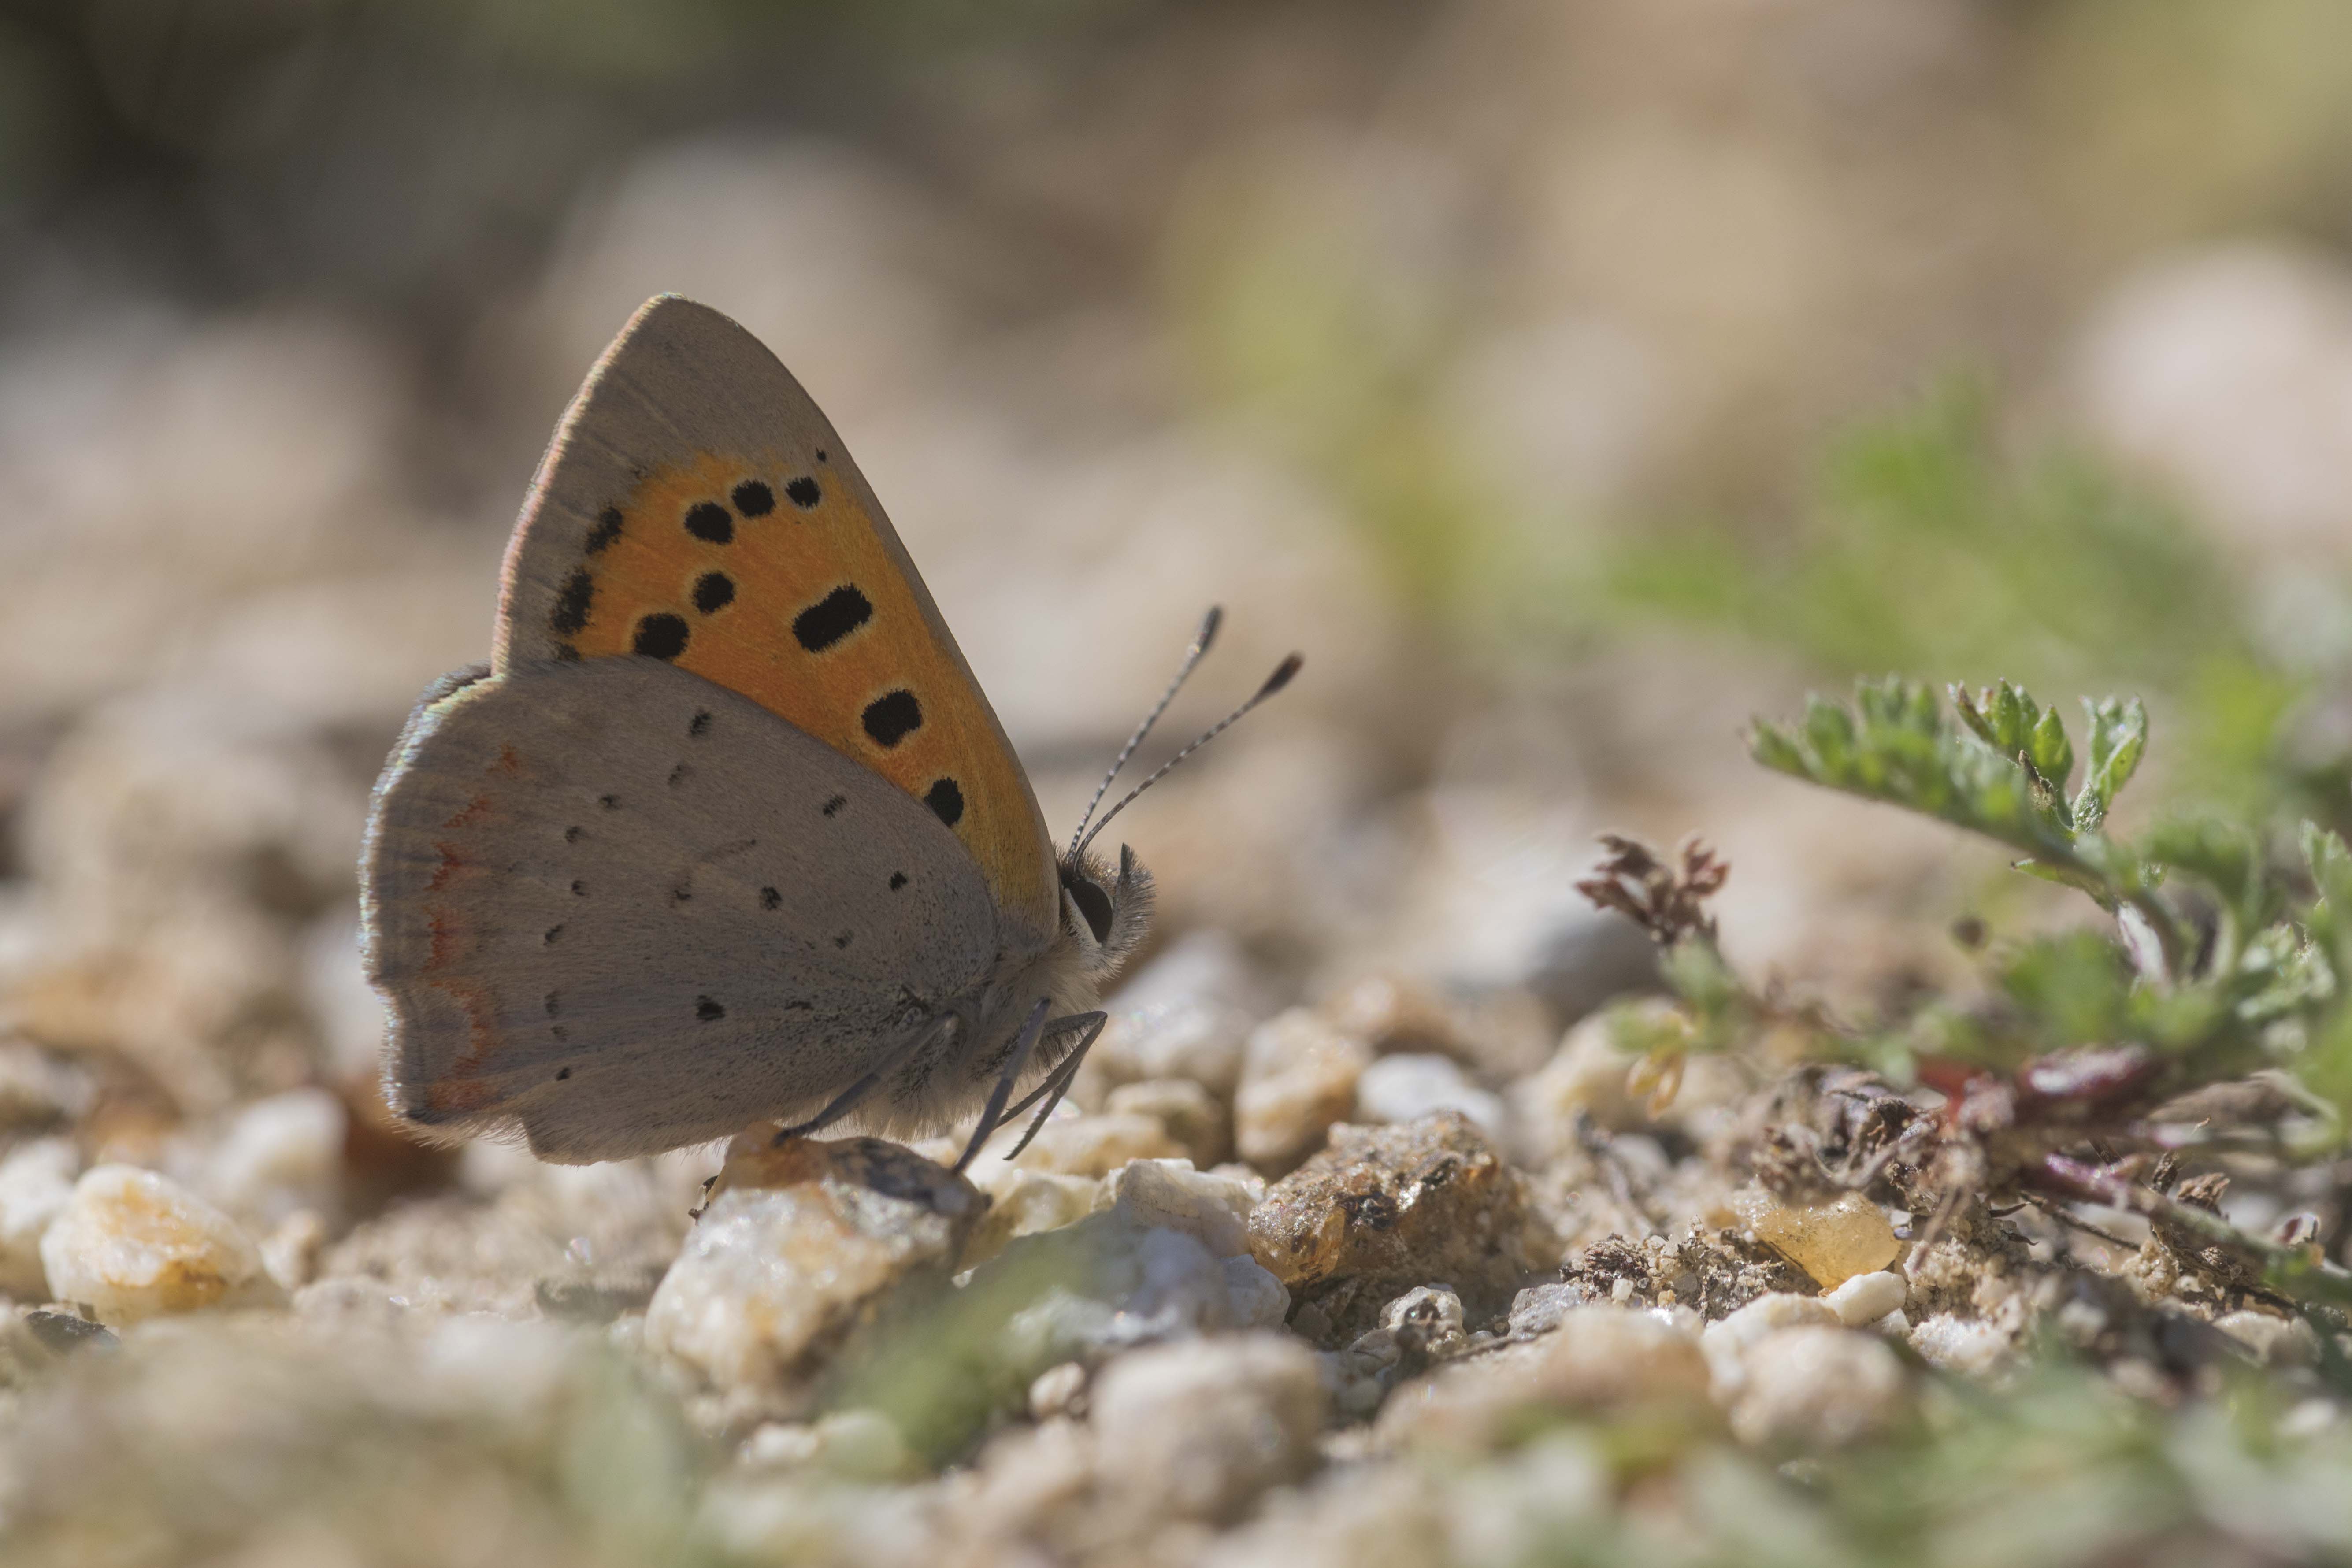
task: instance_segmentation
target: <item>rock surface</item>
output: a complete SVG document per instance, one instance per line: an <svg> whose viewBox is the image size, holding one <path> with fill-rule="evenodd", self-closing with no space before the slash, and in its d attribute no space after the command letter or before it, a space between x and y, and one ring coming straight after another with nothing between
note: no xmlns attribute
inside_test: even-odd
<svg viewBox="0 0 2352 1568"><path fill-rule="evenodd" d="M1457 1112L1444 1112L1402 1127L1337 1127L1329 1148L1273 1187L1249 1220L1250 1247L1256 1259L1330 1324L1371 1323L1387 1295L1441 1279L1485 1310L1499 1310L1532 1272L1555 1261L1558 1243L1530 1207L1520 1178L1470 1121Z"/></svg>
<svg viewBox="0 0 2352 1568"><path fill-rule="evenodd" d="M679 1362L718 1388L782 1394L805 1383L851 1331L872 1320L889 1293L899 1287L942 1286L983 1206L977 1191L944 1169L880 1140L798 1141L774 1148L751 1136L739 1141L695 1229L646 1308L644 1334L647 1349Z"/></svg>

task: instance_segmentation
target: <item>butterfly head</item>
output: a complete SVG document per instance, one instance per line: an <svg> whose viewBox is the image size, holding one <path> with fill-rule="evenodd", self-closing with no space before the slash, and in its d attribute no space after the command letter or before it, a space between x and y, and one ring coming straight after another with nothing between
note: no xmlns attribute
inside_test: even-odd
<svg viewBox="0 0 2352 1568"><path fill-rule="evenodd" d="M1139 947L1149 927L1154 896L1153 879L1129 847L1122 845L1116 871L1100 858L1077 851L1064 858L1058 865L1065 933L1094 973L1106 977Z"/></svg>

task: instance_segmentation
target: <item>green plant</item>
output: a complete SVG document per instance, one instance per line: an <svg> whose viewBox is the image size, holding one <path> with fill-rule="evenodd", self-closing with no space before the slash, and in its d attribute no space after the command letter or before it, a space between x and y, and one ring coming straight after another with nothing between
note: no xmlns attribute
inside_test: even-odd
<svg viewBox="0 0 2352 1568"><path fill-rule="evenodd" d="M2147 749L2148 720L2139 702L2084 701L2081 754L2062 716L2007 681L1978 692L1950 688L1948 705L1925 686L1893 679L1863 683L1851 705L1815 698L1797 722L1756 724L1750 749L1762 764L1811 783L1928 816L1992 840L2018 855L2017 868L2083 892L2108 917L2105 924L1993 947L1987 997L1966 1003L1939 998L1880 1026L1847 1029L1746 988L1716 947L1712 923L1641 847L1616 841L1595 900L1636 915L1669 949L1664 973L1684 1005L1675 1031L1637 1040L1654 1058L1752 1040L1762 1026L1794 1026L1811 1053L1940 1089L1948 1100L1929 1149L1916 1152L1946 1205L1965 1196L2089 1202L2141 1212L2176 1247L2234 1287L2312 1301L2352 1302L2352 1277L2324 1264L2297 1226L2265 1239L2231 1226L2217 1210L2218 1184L2184 1180L2182 1157L2232 1150L2298 1164L2339 1152L2352 1100L2352 852L2334 832L2303 823L2290 864L2262 825L2209 816L2168 817L2133 837L2116 832L2109 813ZM2165 1112L2183 1094L2261 1079L2268 1117L2239 1126Z"/></svg>

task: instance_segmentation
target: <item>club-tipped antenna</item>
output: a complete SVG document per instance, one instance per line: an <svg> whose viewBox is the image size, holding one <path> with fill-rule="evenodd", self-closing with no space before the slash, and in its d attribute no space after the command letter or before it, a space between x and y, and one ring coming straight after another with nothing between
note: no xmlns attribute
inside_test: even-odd
<svg viewBox="0 0 2352 1568"><path fill-rule="evenodd" d="M1222 622L1222 606L1212 605L1206 613L1170 685L1121 749L1088 804L1072 837L1069 853L1076 854L1093 815L1114 781L1164 713L1212 644Z"/></svg>
<svg viewBox="0 0 2352 1568"><path fill-rule="evenodd" d="M1161 765L1115 805L1076 846L1073 853L1080 855L1118 814L1187 758L1286 685L1303 665L1303 655L1294 652L1282 661L1253 696Z"/></svg>

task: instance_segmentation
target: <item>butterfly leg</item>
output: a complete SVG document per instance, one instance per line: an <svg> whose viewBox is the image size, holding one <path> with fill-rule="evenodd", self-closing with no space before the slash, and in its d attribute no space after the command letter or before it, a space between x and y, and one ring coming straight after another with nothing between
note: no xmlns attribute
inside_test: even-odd
<svg viewBox="0 0 2352 1568"><path fill-rule="evenodd" d="M840 1120L881 1082L928 1047L942 1039L959 1022L952 1015L940 1018L931 1026L913 1036L908 1043L833 1100L813 1118L778 1131L771 1146L780 1145L794 1138L809 1136Z"/></svg>
<svg viewBox="0 0 2352 1568"><path fill-rule="evenodd" d="M1001 1122L1013 1087L1024 1070L1044 1028L1050 1000L1041 997L1032 1009L971 1138L953 1169L961 1174L976 1156L982 1144Z"/></svg>
<svg viewBox="0 0 2352 1568"><path fill-rule="evenodd" d="M1087 1052L1106 1026L1108 1015L1100 1011L1071 1016L1055 1022L1059 1026L1074 1027L1081 1034L1076 1046L1046 1080L1007 1114L1007 1121L1019 1116L1032 1104L1043 1099L1045 1102L1020 1141L1005 1157L1009 1160L1018 1155L1036 1135L1071 1085Z"/></svg>

